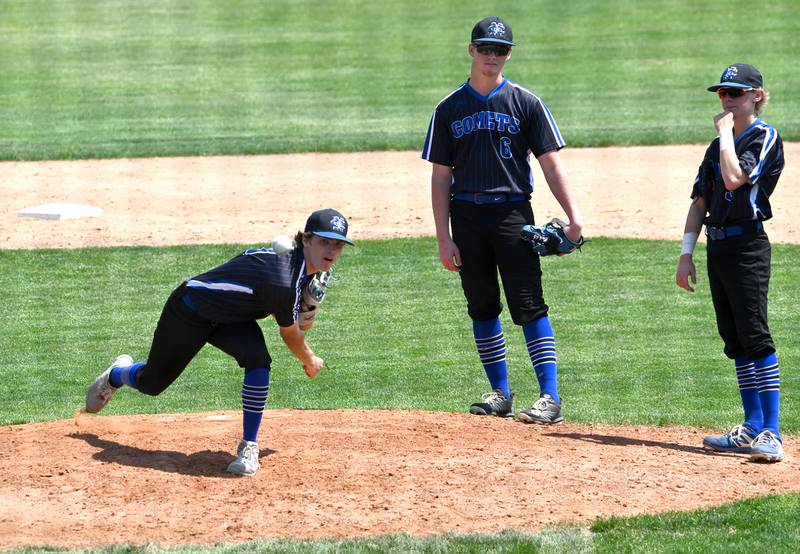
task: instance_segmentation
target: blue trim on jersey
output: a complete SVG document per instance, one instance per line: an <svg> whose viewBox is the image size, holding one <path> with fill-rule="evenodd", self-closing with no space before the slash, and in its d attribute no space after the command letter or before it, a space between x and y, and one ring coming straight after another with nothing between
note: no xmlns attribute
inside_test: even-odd
<svg viewBox="0 0 800 554"><path fill-rule="evenodd" d="M502 82L486 96L480 94L477 90L473 88L469 82L465 83L468 91L479 100L483 102L487 102L488 101L502 90L508 82L504 77Z"/></svg>
<svg viewBox="0 0 800 554"><path fill-rule="evenodd" d="M422 151L421 158L426 160L429 158L432 141L433 126L435 122L435 111L431 118Z"/></svg>
<svg viewBox="0 0 800 554"><path fill-rule="evenodd" d="M760 118L756 118L738 137L736 137L734 142L735 144L740 143L743 138L751 132L758 126L763 123Z"/></svg>
<svg viewBox="0 0 800 554"><path fill-rule="evenodd" d="M520 90L521 90L537 99L537 100L541 105L550 126L551 130L556 138L557 144L559 148L566 146L566 143L558 128L554 117L546 105L539 96L522 86L514 82L510 82L511 86Z"/></svg>
<svg viewBox="0 0 800 554"><path fill-rule="evenodd" d="M243 255L247 255L268 254L277 255L272 248L263 247L261 248L253 249L249 249L243 252Z"/></svg>
<svg viewBox="0 0 800 554"><path fill-rule="evenodd" d="M755 186L762 172L767 155L777 141L777 133L774 128L766 124L758 126L767 133L759 156L759 160L755 167L748 176L751 184Z"/></svg>
<svg viewBox="0 0 800 554"><path fill-rule="evenodd" d="M556 137L558 146L563 148L566 144L558 128L554 118L552 114L544 102L541 102L541 105L545 113L551 128L553 132Z"/></svg>
<svg viewBox="0 0 800 554"><path fill-rule="evenodd" d="M253 295L253 290L251 287L237 283L224 281L218 282L205 282L191 279L186 282L187 288L201 288L213 291L224 292L236 292Z"/></svg>
<svg viewBox="0 0 800 554"><path fill-rule="evenodd" d="M446 101L449 98L464 88L468 83L464 83L450 93L440 101L434 109L429 125L429 127L422 153L421 158L426 160L430 160L430 149L433 142L433 130L437 111L440 105Z"/></svg>
<svg viewBox="0 0 800 554"><path fill-rule="evenodd" d="M293 309L293 317L294 321L298 321L301 307L302 295L302 290L306 277L306 265L305 258L303 258L297 280L295 284L296 300Z"/></svg>

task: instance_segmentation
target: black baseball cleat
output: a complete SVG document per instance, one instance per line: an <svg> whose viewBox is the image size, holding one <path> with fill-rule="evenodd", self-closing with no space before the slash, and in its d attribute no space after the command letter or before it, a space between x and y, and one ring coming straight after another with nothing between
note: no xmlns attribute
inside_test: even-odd
<svg viewBox="0 0 800 554"><path fill-rule="evenodd" d="M533 423L549 425L563 423L561 404L554 401L550 394L545 393L536 401L530 409L522 409L517 415L517 420L527 423Z"/></svg>
<svg viewBox="0 0 800 554"><path fill-rule="evenodd" d="M513 418L513 401L514 395L507 397L501 389L494 389L492 392L483 394L481 401L471 405L470 409L470 413L474 415L487 415L508 418Z"/></svg>

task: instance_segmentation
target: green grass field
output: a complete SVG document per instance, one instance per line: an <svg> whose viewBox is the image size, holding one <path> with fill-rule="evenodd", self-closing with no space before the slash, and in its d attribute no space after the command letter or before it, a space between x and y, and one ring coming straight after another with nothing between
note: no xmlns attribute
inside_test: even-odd
<svg viewBox="0 0 800 554"><path fill-rule="evenodd" d="M544 259L544 284L558 341L561 385L571 420L645 424L684 424L713 428L733 425L741 414L732 365L722 354L704 272L702 246L696 260L701 272L697 292L691 295L674 285L675 242L595 239L580 253L565 259ZM348 248L338 263L324 314L311 335L319 355L328 360L328 370L310 382L281 342L272 318L262 324L275 361L270 407L337 408L386 408L461 411L486 389L485 377L477 359L458 277L440 267L433 238L384 241L360 241L357 248ZM10 292L8 306L0 315L0 365L15 378L0 382L0 425L71 417L80 405L88 382L119 353L128 352L138 359L146 358L151 335L167 295L180 281L229 259L246 246L221 245L196 247L0 251L0 287ZM114 400L107 413L177 412L239 408L240 370L226 355L208 347L173 386L157 398L131 394ZM800 346L792 337L800 322L792 301L800 290L800 246L775 245L770 319L783 367L792 368L800 364ZM532 374L521 333L504 313L512 381L521 405L533 402ZM800 392L799 377L789 370L784 375L783 429L791 433L800 432L800 412L794 391ZM608 264L609 259L632 260L624 264Z"/></svg>
<svg viewBox="0 0 800 554"><path fill-rule="evenodd" d="M665 241L614 240L597 238L580 253L564 259L544 259L544 284L559 347L561 390L568 420L652 425L681 424L722 429L740 420L741 412L732 365L722 354L704 273L702 247L696 260L702 274L694 296L673 284L677 243ZM310 337L316 352L327 360L327 369L311 382L280 341L274 320L262 322L274 360L270 408L384 408L462 411L484 391L487 383L477 360L458 279L440 267L433 238L359 242L358 248L348 248L338 263L323 314ZM228 259L246 246L219 245L196 247L0 251L0 287L10 292L9 303L0 315L0 366L7 377L0 382L0 425L70 417L82 404L87 384L121 351L145 358L154 326L167 295L178 282ZM708 544L707 526L728 518L745 522L760 514L764 523L752 530L740 522L741 534L722 534L728 545L753 545L775 531L798 538L792 522L800 512L800 496L788 495L710 511L598 522L590 535L573 528L529 536L510 534L487 537L445 537L435 541L402 537L315 544L314 548L350 551L482 551L485 543L501 553L537 545L547 550L553 542L599 548L608 542L612 552L634 539L650 546L663 542L694 548ZM173 386L156 398L131 393L118 395L103 413L122 414L240 409L241 371L220 351L207 347ZM776 245L771 297L771 323L783 368L798 367L800 346L792 337L800 321L792 301L800 290L800 246ZM521 333L505 316L512 384L522 405L533 401L534 381ZM797 435L800 425L797 403L800 380L795 372L783 371L782 425L784 432ZM274 547L308 549L309 543L280 542ZM762 515L775 511L777 520Z"/></svg>
<svg viewBox="0 0 800 554"><path fill-rule="evenodd" d="M469 76L466 46L472 25L494 9L512 23L517 44L506 76L538 93L552 110L567 141L571 146L707 142L713 133L712 119L720 102L704 88L716 81L728 64L745 60L760 67L773 97L765 118L777 127L786 141L800 139L800 89L793 65L800 35L796 0L775 0L762 10L742 0L676 1L595 0L502 2L491 7L479 2L406 0L395 2L304 0L269 2L255 0L91 1L6 0L2 3L0 65L0 160L360 150L420 149L434 105Z"/></svg>
<svg viewBox="0 0 800 554"><path fill-rule="evenodd" d="M800 34L796 0L778 0L762 6L738 0L593 1L589 0L482 3L462 0L384 2L305 0L286 2L189 0L153 1L4 0L1 4L0 161L151 156L419 149L434 105L468 76L467 37L474 22L495 13L511 21L518 44L505 74L539 94L554 113L569 146L706 143L711 137L718 100L705 90L730 62L751 62L761 69L773 98L764 117L788 140L800 140L800 89L794 65ZM677 423L720 429L738 420L740 411L731 364L721 354L704 273L695 296L673 285L677 243L597 239L578 256L545 262L545 286L559 345L561 384L569 420L661 425ZM362 242L344 255L312 341L330 369L310 382L280 344L274 322L263 323L275 359L270 407L414 408L461 411L485 389L456 278L440 269L432 239ZM229 258L244 246L0 251L0 283L7 299L0 321L0 425L68 418L81 403L87 383L121 350L143 358L164 298L179 281ZM698 512L597 521L590 529L556 528L534 534L450 535L422 538L395 536L345 541L286 541L218 546L216 552L709 552L794 551L799 542L800 496L788 493ZM240 373L225 356L209 348L203 351L178 382L158 398L120 394L108 408L109 415L239 408ZM794 441L800 431L796 300L800 286L800 247L775 246L770 316L783 370L782 426ZM505 316L513 383L523 404L532 400L521 337ZM106 552L199 552L207 548L120 547L96 550Z"/></svg>

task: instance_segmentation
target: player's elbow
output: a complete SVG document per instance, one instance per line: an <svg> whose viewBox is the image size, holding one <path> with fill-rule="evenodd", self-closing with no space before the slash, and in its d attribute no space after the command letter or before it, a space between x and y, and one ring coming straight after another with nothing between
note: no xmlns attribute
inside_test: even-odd
<svg viewBox="0 0 800 554"><path fill-rule="evenodd" d="M738 178L733 176L723 177L724 186L726 191L733 191L739 188L746 183L747 183L747 179L742 177Z"/></svg>
<svg viewBox="0 0 800 554"><path fill-rule="evenodd" d="M721 175L724 187L726 191L732 191L737 189L748 182L748 175L741 171L732 171L722 168Z"/></svg>

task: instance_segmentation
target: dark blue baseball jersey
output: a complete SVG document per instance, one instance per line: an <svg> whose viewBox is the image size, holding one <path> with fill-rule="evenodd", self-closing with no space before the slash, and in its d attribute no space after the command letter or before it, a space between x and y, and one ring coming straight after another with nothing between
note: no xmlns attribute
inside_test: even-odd
<svg viewBox="0 0 800 554"><path fill-rule="evenodd" d="M533 176L529 161L531 152L537 157L550 151L558 150L565 145L552 114L537 95L506 79L487 96L481 95L467 82L444 98L436 107L430 122L421 157L431 162L451 167L453 171L452 193L492 193L531 194L533 190Z"/></svg>
<svg viewBox="0 0 800 554"><path fill-rule="evenodd" d="M233 323L257 320L272 315L281 327L291 326L298 318L302 296L302 287L306 281L306 266L302 248L296 247L287 255L279 256L270 248L248 250L221 265L186 281L188 298L192 306L201 317L221 323Z"/></svg>
<svg viewBox="0 0 800 554"><path fill-rule="evenodd" d="M719 158L719 138L714 139L707 149L693 186L691 198L701 197L705 199L708 214L703 223L713 226L724 226L757 220L764 221L770 219L772 215L769 198L774 190L784 166L784 158L782 140L775 129L760 119L756 119L746 130L735 139L735 149L741 169L749 177L749 182L733 191L726 191L721 174Z"/></svg>

